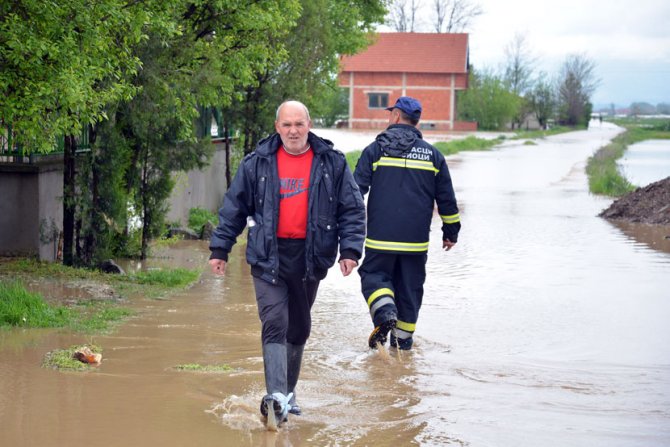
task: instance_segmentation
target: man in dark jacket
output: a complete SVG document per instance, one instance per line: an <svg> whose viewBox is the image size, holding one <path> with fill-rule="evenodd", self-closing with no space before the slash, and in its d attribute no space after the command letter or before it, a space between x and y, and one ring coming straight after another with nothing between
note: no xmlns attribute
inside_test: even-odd
<svg viewBox="0 0 670 447"><path fill-rule="evenodd" d="M287 413L300 414L300 409L295 400L295 388L298 380L304 347L311 330L311 311L320 281L335 262L339 246L341 272L346 277L352 272L361 256L365 234L365 212L363 200L342 153L333 149L332 143L310 132L311 124L307 108L298 101L286 101L279 106L275 125L276 133L261 141L254 152L244 158L225 196L223 207L219 210L219 224L210 241L211 256L209 263L214 273L223 275L228 257L238 235L248 226L246 257L251 267L262 331L261 335L267 393L261 403L261 413L267 417L268 428L273 429L287 418Z"/></svg>
<svg viewBox="0 0 670 447"><path fill-rule="evenodd" d="M365 257L359 271L361 277L363 294L369 308L374 327L368 341L371 349L386 342L388 333L392 330L390 345L394 347L407 350L411 349L419 311L422 303L430 226L436 202L442 224L442 245L445 250L451 249L457 241L460 225L459 213L449 171L443 155L423 139L420 131L416 128L422 112L420 101L410 97L400 97L390 109L389 127L376 137L375 141L364 149L354 172L354 177L363 195L370 191L367 207L367 236L365 242Z"/></svg>

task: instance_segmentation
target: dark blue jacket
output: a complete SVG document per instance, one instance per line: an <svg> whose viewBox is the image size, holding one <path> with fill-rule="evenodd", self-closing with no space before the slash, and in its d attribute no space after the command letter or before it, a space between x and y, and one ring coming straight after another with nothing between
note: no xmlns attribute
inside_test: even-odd
<svg viewBox="0 0 670 447"><path fill-rule="evenodd" d="M413 126L405 124L394 124L377 136L375 141L363 150L353 175L363 195L370 191L368 200L366 250L406 254L421 254L427 252L431 221L436 203L442 223L442 238L457 242L460 225L460 217L449 171L444 156L434 147L422 139L422 133Z"/></svg>
<svg viewBox="0 0 670 447"><path fill-rule="evenodd" d="M276 153L282 143L279 134L274 134L260 142L255 151L244 158L225 196L223 205L219 212L219 223L210 241L211 258L226 260L238 236L247 225L247 217L252 217L256 224L249 227L246 252L247 261L252 267L252 274L271 283L278 281L277 229L279 214L280 189L276 157ZM333 149L332 143L309 132L308 141L314 153L308 195L308 207L307 230L305 242L306 274L307 279L321 279L335 262L339 246L341 257L357 260L361 257L365 235L365 210L362 197L342 153Z"/></svg>

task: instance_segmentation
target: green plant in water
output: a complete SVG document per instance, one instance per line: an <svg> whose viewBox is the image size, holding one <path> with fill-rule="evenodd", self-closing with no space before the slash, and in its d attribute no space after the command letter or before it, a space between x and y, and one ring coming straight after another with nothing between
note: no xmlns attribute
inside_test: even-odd
<svg viewBox="0 0 670 447"><path fill-rule="evenodd" d="M191 363L189 364L183 364L175 366L174 369L181 371L197 372L216 373L227 373L233 371L233 368L228 365L223 364L221 365L203 365L195 363Z"/></svg>
<svg viewBox="0 0 670 447"><path fill-rule="evenodd" d="M131 281L141 284L154 285L159 285L172 288L181 287L185 287L199 278L200 272L181 268L165 270L152 270L130 274L128 276Z"/></svg>
<svg viewBox="0 0 670 447"><path fill-rule="evenodd" d="M86 371L94 369L96 367L73 358L74 353L79 350L86 348L90 349L94 353L101 354L102 350L100 347L92 344L86 345L75 345L66 349L50 351L45 356L43 360L42 367L60 370L75 371Z"/></svg>

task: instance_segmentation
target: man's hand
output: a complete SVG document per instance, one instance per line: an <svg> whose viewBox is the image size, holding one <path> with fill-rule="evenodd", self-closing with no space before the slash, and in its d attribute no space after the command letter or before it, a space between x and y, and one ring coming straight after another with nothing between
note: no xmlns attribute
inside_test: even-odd
<svg viewBox="0 0 670 447"><path fill-rule="evenodd" d="M349 275L354 269L357 265L357 262L351 259L341 259L339 262L341 271L343 275L345 277Z"/></svg>
<svg viewBox="0 0 670 447"><path fill-rule="evenodd" d="M208 262L211 268L212 273L216 274L217 275L223 275L225 271L226 265L226 261L219 259L210 259Z"/></svg>
<svg viewBox="0 0 670 447"><path fill-rule="evenodd" d="M456 243L455 242L451 242L449 239L445 239L444 241L443 239L443 248L445 251L449 251Z"/></svg>

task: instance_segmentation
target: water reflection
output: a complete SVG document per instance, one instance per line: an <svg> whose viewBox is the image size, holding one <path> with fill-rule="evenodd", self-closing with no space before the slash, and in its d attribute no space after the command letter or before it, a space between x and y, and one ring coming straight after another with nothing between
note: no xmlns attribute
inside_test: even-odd
<svg viewBox="0 0 670 447"><path fill-rule="evenodd" d="M623 156L617 163L620 167L628 180L633 184L639 187L643 187L649 184L663 179L670 176L670 140L647 140L629 146Z"/></svg>

